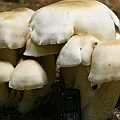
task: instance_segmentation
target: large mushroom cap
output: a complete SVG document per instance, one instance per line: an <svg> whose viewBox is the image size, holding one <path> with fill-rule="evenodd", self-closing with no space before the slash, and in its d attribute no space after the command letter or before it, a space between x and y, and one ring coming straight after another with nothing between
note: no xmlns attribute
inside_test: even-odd
<svg viewBox="0 0 120 120"><path fill-rule="evenodd" d="M27 60L20 62L15 68L15 69L12 74L11 77L9 84L9 87L14 89L23 90L29 90L38 88L42 88L43 86L47 84L47 76L44 70L39 64L39 63L34 60Z"/></svg>
<svg viewBox="0 0 120 120"><path fill-rule="evenodd" d="M48 55L54 54L58 54L59 53L62 46L62 44L50 45L40 45L36 44L31 38L27 41L26 46L26 48L24 54L26 56L33 56L38 57Z"/></svg>
<svg viewBox="0 0 120 120"><path fill-rule="evenodd" d="M1 12L0 15L0 48L6 48L15 49L19 48L24 47L27 40L29 39L30 35L28 27L28 22L33 14L34 12L33 10L26 8L18 8L16 9L11 11Z"/></svg>
<svg viewBox="0 0 120 120"><path fill-rule="evenodd" d="M81 0L77 1L73 0L64 0L66 1L62 1L46 6L41 8L35 12L31 18L30 22L29 23L29 27L31 34L31 36L34 41L35 42L40 45L41 44L45 45L50 44L58 44L63 43L69 40L69 38L75 34L80 35L87 35L89 34L94 36L98 39L102 41L104 40L108 41L107 40L115 39L116 35L115 24L120 30L120 25L118 17L105 5L97 1L93 0Z"/></svg>
<svg viewBox="0 0 120 120"><path fill-rule="evenodd" d="M89 35L83 36L74 35L76 36L71 37L68 42L64 45L59 54L57 60L57 65L59 65L61 67L71 67L79 65L81 63L86 66L90 65L91 59L91 57L94 47L98 44L102 42L100 41L93 36Z"/></svg>
<svg viewBox="0 0 120 120"><path fill-rule="evenodd" d="M13 65L9 62L5 61L1 61L0 59L0 83L3 83L11 81L10 80L11 75L14 70L14 69Z"/></svg>
<svg viewBox="0 0 120 120"><path fill-rule="evenodd" d="M113 40L105 42L104 42L98 45L94 50L92 55L91 66L90 72L88 78L88 80L96 84L101 84L105 82L109 82L113 80L120 80L120 72L119 74L120 68L120 53L119 55L120 51L120 40Z"/></svg>

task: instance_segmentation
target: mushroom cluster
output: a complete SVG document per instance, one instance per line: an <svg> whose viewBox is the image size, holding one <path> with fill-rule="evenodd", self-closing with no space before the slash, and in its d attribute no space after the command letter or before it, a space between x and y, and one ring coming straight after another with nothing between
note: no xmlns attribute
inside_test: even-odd
<svg viewBox="0 0 120 120"><path fill-rule="evenodd" d="M45 100L46 95L50 92L52 84L54 83L55 77L55 62L54 55L52 54L56 54L59 53L60 49L61 49L62 45L57 45L42 47L36 46L38 45L31 41L30 34L28 26L28 23L30 19L35 11L32 10L28 8L18 8L11 11L1 12L0 15L0 68L2 72L1 71L0 78L0 107L10 108L14 108L19 112L23 114L25 114L35 109L41 104L43 104L49 100L49 99ZM53 50L50 49L53 48Z"/></svg>
<svg viewBox="0 0 120 120"><path fill-rule="evenodd" d="M14 70L14 68L17 64L20 58L20 54L16 51L19 49L22 49L25 45L27 40L30 36L29 30L28 27L28 22L32 15L33 15L34 11L30 9L26 8L18 8L11 11L7 11L3 12L0 13L0 60L1 66L0 64L1 71L0 78L1 84L0 82L1 96L2 96L0 99L1 103L0 107L13 107L11 103L13 102L11 101L15 101L18 99L18 95L19 93L14 90L9 88L8 85L9 82L11 78L11 75ZM3 101L4 99L4 103Z"/></svg>
<svg viewBox="0 0 120 120"><path fill-rule="evenodd" d="M19 103L18 106L15 106L20 113L24 113L24 114L28 112L32 109L37 98L35 98L34 91L33 89L41 88L45 85L46 85L48 81L47 80L47 76L45 71L44 70L37 61L33 60L24 60L20 62L15 68L15 69L12 74L11 77L9 84L9 87L13 89L19 90L21 90L19 91L24 90L24 94L22 99Z"/></svg>
<svg viewBox="0 0 120 120"><path fill-rule="evenodd" d="M120 27L120 22L118 18L113 11L109 9L106 5L94 0L64 0L41 8L34 13L29 22L29 26L31 37L27 44L26 50L23 54L28 55L34 54L36 57L35 51L39 51L40 47L47 49L47 45L50 52L47 54L58 54L57 58L56 63L60 68L60 80L66 81L65 82L66 89L67 88L71 87L79 89L81 94L82 116L83 120L105 120L110 114L114 108L120 95L119 67L119 40L115 39L119 39ZM98 85L98 88L94 90L94 85ZM32 49L28 48L31 43ZM58 52L54 52L54 46L57 51Z"/></svg>
<svg viewBox="0 0 120 120"><path fill-rule="evenodd" d="M38 107L39 105L44 103L44 97L50 92L52 84L54 84L55 80L55 71L56 65L60 67L60 81L64 81L66 89L70 87L79 89L81 94L81 98L82 116L83 120L105 120L112 111L115 106L120 95L120 90L119 61L119 47L120 43L118 39L119 39L120 27L120 23L118 18L113 11L109 9L106 5L94 0L62 0L64 1L57 2L41 8L36 11L26 8L20 8L10 11L0 13L0 68L2 72L0 75L0 107L8 107L17 109L20 113L25 114ZM92 89L93 85L98 85L97 89Z"/></svg>

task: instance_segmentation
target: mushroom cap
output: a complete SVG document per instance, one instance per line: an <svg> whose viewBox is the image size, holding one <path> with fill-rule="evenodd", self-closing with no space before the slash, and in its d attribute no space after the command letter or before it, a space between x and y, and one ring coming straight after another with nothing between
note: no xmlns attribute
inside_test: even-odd
<svg viewBox="0 0 120 120"><path fill-rule="evenodd" d="M89 72L88 80L95 84L101 84L105 82L109 82L113 80L120 80L120 72L119 74L120 68L120 53L119 55L120 49L120 40L113 40L105 42L104 42L95 47L95 48L92 54L91 63L90 74Z"/></svg>
<svg viewBox="0 0 120 120"><path fill-rule="evenodd" d="M31 18L29 23L29 27L31 35L31 38L39 45L56 44L60 44L65 42L69 40L70 37L76 34L79 35L92 35L94 36L101 41L115 39L116 35L116 33L115 24L120 30L120 23L118 17L105 5L97 1L93 0L81 0L77 1L73 0L64 0L66 1L62 1L46 6L41 8L35 12Z"/></svg>
<svg viewBox="0 0 120 120"><path fill-rule="evenodd" d="M32 56L37 57L53 54L58 54L59 53L62 46L62 44L50 45L40 45L36 44L31 38L27 41L26 45L26 49L24 53L22 53L26 56Z"/></svg>
<svg viewBox="0 0 120 120"><path fill-rule="evenodd" d="M102 42L100 41L93 36L89 35L83 36L74 35L76 36L71 37L68 42L64 45L59 54L57 59L57 63L55 63L61 67L71 67L79 65L81 63L86 66L90 65L91 57L91 55L95 46L100 43Z"/></svg>
<svg viewBox="0 0 120 120"><path fill-rule="evenodd" d="M0 83L2 83L9 82L11 75L14 70L14 68L12 64L10 62L6 61L1 61L0 59Z"/></svg>
<svg viewBox="0 0 120 120"><path fill-rule="evenodd" d="M44 70L37 61L33 60L32 60L28 59L30 60L25 60L19 63L15 68L11 76L10 82L9 83L9 87L14 89L23 90L29 90L38 88L42 88L43 86L47 84L47 76Z"/></svg>
<svg viewBox="0 0 120 120"><path fill-rule="evenodd" d="M22 8L17 8L12 10L11 12L13 12L19 15L24 17L24 18L27 22L28 23L30 19L35 12L34 10L24 7L20 7Z"/></svg>
<svg viewBox="0 0 120 120"><path fill-rule="evenodd" d="M29 39L30 35L28 26L28 22L33 14L34 12L33 10L26 8L18 8L16 9L15 9L11 11L1 12L0 15L0 48L6 48L15 49L19 48L24 47L27 40Z"/></svg>

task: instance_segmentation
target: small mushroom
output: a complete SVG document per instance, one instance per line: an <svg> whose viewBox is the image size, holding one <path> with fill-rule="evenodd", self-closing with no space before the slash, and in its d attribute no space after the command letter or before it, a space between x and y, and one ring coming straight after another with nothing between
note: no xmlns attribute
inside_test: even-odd
<svg viewBox="0 0 120 120"><path fill-rule="evenodd" d="M33 107L36 100L35 95L35 93L33 89L36 89L41 88L45 85L46 85L48 81L47 80L47 76L44 70L37 61L33 60L28 59L30 60L25 60L19 63L15 68L11 76L10 82L9 83L9 87L13 89L20 90L24 90L24 94L22 99L18 105L16 109L21 113L25 114L30 111L31 111Z"/></svg>
<svg viewBox="0 0 120 120"><path fill-rule="evenodd" d="M119 53L120 49L120 40L110 40L112 41L107 41L100 44L95 48L92 54L91 63L90 74L89 72L88 80L95 84L98 84L99 86L103 83L105 82L109 82L113 80L115 81L120 80L120 73L119 75L120 67L120 62L119 57L120 57Z"/></svg>
<svg viewBox="0 0 120 120"><path fill-rule="evenodd" d="M70 37L77 34L78 35L92 35L94 36L101 41L106 41L117 38L116 37L116 28L120 29L120 23L118 18L112 10L111 10L105 5L97 1L93 0L79 0L81 1L73 0L64 0L41 8L34 13L29 23L29 28L31 33L31 37L35 43L36 42L39 45L58 44L64 43L68 41Z"/></svg>
<svg viewBox="0 0 120 120"><path fill-rule="evenodd" d="M37 46L37 50L32 49L34 50L32 51L29 49L27 52L25 50L25 54L23 54L29 56L29 54L31 58L34 59L40 63L38 64L42 64L42 66L45 71L47 75L48 81L47 85L46 85L39 89L35 89L34 91L35 95L35 102L34 106L32 110L37 108L38 106L44 104L42 103L46 103L43 101L47 101L46 102L50 99L45 100L47 99L42 99L44 98L50 93L52 84L54 84L55 80L55 67L56 67L55 63L55 59L54 55L48 54L52 52L51 51L55 53L54 54L56 53L54 48L49 47L49 46L46 45L41 47L42 46L38 46L36 43L35 46ZM50 51L47 51L50 48L51 48ZM36 51L38 50L44 50L42 51ZM28 47L30 48L30 46L26 46ZM48 47L48 49L46 48ZM51 50L52 49L54 50ZM43 55L45 56L42 56Z"/></svg>
<svg viewBox="0 0 120 120"><path fill-rule="evenodd" d="M13 65L9 62L7 61L1 61L0 59L0 72L1 70L0 75L0 107L8 107L6 106L9 101L8 99L9 95L8 83L10 80L11 75L14 69Z"/></svg>
<svg viewBox="0 0 120 120"><path fill-rule="evenodd" d="M48 84L45 86L43 88L34 90L36 94L35 94L38 99L37 101L38 101L34 107L35 108L37 108L41 103L42 105L42 99L50 92L52 84L55 82L55 66L56 68L55 61L55 56L52 54L57 54L59 53L61 48L62 48L63 44L57 45L39 45L35 43L32 39L29 39L26 44L26 48L24 53L22 53L26 56L29 56L36 60L41 64L42 64L43 67L48 77ZM44 103L44 100L43 101Z"/></svg>

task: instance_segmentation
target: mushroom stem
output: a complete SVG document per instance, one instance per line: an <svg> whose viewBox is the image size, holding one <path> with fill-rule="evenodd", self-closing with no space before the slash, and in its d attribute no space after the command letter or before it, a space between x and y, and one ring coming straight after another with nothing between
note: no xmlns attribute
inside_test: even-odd
<svg viewBox="0 0 120 120"><path fill-rule="evenodd" d="M11 89L8 99L9 103L8 101L8 105L10 108L14 108L12 107L16 108L18 103L21 101L22 97L22 95L20 91L19 90Z"/></svg>
<svg viewBox="0 0 120 120"><path fill-rule="evenodd" d="M89 101L90 95L90 93L94 90L92 90L90 81L88 81L88 72L86 67L81 64L77 66L76 70L76 74L75 87L76 88L80 90L81 98L81 105L82 109L85 108Z"/></svg>
<svg viewBox="0 0 120 120"><path fill-rule="evenodd" d="M107 118L110 114L114 108L118 100L120 93L119 86L120 88L120 81L114 81L107 83L102 84L102 85L99 89L93 90L92 90L90 81L88 81L88 73L86 67L80 64L80 65L77 66L76 73L75 88L78 88L80 90L81 96L81 102L82 112L83 120L106 120Z"/></svg>
<svg viewBox="0 0 120 120"><path fill-rule="evenodd" d="M76 74L76 67L61 67L60 70L60 77L59 78L61 83L63 80L64 83L66 88L70 88L74 87Z"/></svg>
<svg viewBox="0 0 120 120"><path fill-rule="evenodd" d="M17 111L23 114L25 114L32 110L32 109L34 105L35 100L34 97L34 91L32 90L24 90L24 92L23 99L21 101L18 105Z"/></svg>
<svg viewBox="0 0 120 120"><path fill-rule="evenodd" d="M9 92L7 83L0 83L0 104L1 102L0 107L5 107L3 106L7 104L8 100ZM4 106L6 107L8 106Z"/></svg>
<svg viewBox="0 0 120 120"><path fill-rule="evenodd" d="M102 84L102 86L98 89L92 92L91 95L88 106L83 110L83 120L106 120L113 110L119 98L120 92L120 81L113 81L111 82L110 82Z"/></svg>
<svg viewBox="0 0 120 120"><path fill-rule="evenodd" d="M17 90L16 89L16 94L14 98L12 103L14 107L15 108L16 108L18 104L21 100L22 99L22 95L21 91Z"/></svg>
<svg viewBox="0 0 120 120"><path fill-rule="evenodd" d="M16 90L15 89L11 89L10 92L8 99L9 103L8 101L8 105L11 109L13 107L12 104L12 102L16 94Z"/></svg>

